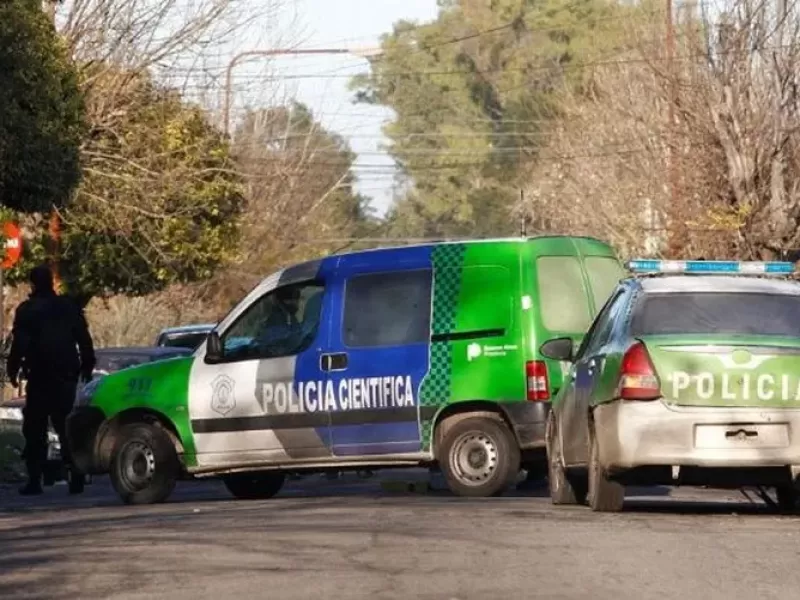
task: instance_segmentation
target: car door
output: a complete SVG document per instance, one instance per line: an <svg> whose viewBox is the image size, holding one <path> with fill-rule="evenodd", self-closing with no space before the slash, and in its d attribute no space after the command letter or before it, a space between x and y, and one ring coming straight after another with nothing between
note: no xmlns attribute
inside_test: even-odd
<svg viewBox="0 0 800 600"><path fill-rule="evenodd" d="M189 404L199 466L212 466L266 462L286 462L295 459L327 458L331 456L328 409L326 402L327 375L321 368L321 358L328 345L332 310L332 287L321 277L276 286L257 297L220 335L223 346L223 361L210 364L200 356L196 359L190 377Z"/></svg>
<svg viewBox="0 0 800 600"><path fill-rule="evenodd" d="M335 457L356 457L416 453L421 452L421 433L418 395L421 383L428 370L430 329L432 274L429 258L426 253L403 249L397 252L383 251L379 255L359 254L341 257L336 274L333 312L338 316L331 329L331 351L323 360L337 395L337 409L331 413L331 443Z"/></svg>
<svg viewBox="0 0 800 600"><path fill-rule="evenodd" d="M602 368L604 361L602 349L612 331L615 315L624 296L624 288L618 287L611 295L597 316L577 353L569 375L570 389L564 400L560 422L562 449L565 465L584 465L587 459L588 439L586 434L588 413L588 396L594 384L595 379Z"/></svg>

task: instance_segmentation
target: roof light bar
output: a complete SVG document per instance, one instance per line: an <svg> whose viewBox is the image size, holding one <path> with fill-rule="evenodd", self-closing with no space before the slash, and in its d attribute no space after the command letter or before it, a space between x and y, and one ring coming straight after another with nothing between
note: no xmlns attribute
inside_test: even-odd
<svg viewBox="0 0 800 600"><path fill-rule="evenodd" d="M772 275L776 276L792 274L795 270L794 264L790 262L782 262L774 261L768 262L746 261L715 261L693 260L684 261L668 260L634 259L628 262L627 267L632 273L721 274L757 275Z"/></svg>

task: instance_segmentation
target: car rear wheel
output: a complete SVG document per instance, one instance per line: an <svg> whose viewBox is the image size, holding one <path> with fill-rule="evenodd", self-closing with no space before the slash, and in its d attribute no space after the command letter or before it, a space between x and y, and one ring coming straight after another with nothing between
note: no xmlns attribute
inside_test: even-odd
<svg viewBox="0 0 800 600"><path fill-rule="evenodd" d="M588 500L591 510L599 512L618 512L622 510L624 502L624 486L618 482L609 479L599 459L599 451L598 440L592 425L590 425L590 455L588 491Z"/></svg>
<svg viewBox="0 0 800 600"><path fill-rule="evenodd" d="M558 448L557 422L554 413L550 411L546 428L546 440L548 467L548 483L552 504L557 505L576 505L585 503L587 494L586 483L573 476L568 475L562 465L560 452Z"/></svg>
<svg viewBox="0 0 800 600"><path fill-rule="evenodd" d="M793 486L777 487L776 492L777 502L779 510L786 512L791 512L796 511L798 499L798 492Z"/></svg>
<svg viewBox="0 0 800 600"><path fill-rule="evenodd" d="M459 496L480 497L499 495L515 484L520 468L520 450L512 433L504 422L499 418L477 416L465 418L455 423L447 431L443 439L439 456L439 463L450 490Z"/></svg>
<svg viewBox="0 0 800 600"><path fill-rule="evenodd" d="M141 423L125 425L121 430L119 440L112 455L110 476L113 487L125 504L150 504L162 502L170 495L176 484L180 471L180 465L175 448L168 434L158 425Z"/></svg>
<svg viewBox="0 0 800 600"><path fill-rule="evenodd" d="M223 477L223 481L227 489L235 498L246 500L268 499L276 495L281 490L286 477L284 472L255 472L253 473L239 473L227 475Z"/></svg>

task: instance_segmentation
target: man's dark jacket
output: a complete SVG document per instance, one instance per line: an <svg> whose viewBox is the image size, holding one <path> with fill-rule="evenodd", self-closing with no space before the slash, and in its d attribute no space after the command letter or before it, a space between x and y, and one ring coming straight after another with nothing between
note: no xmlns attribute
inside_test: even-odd
<svg viewBox="0 0 800 600"><path fill-rule="evenodd" d="M12 333L12 343L7 363L9 376L17 376L21 368L28 379L40 377L64 380L77 380L81 374L88 380L95 365L94 348L83 311L75 300L66 296L59 296L52 292L33 294L17 308Z"/></svg>

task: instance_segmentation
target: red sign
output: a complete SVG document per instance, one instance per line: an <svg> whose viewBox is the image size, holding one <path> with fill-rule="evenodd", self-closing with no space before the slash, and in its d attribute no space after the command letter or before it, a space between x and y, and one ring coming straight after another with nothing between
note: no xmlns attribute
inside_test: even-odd
<svg viewBox="0 0 800 600"><path fill-rule="evenodd" d="M0 266L4 269L8 269L14 266L20 259L22 252L22 237L21 232L17 225L11 222L7 222L3 224L3 234L5 238L5 251L3 260Z"/></svg>

